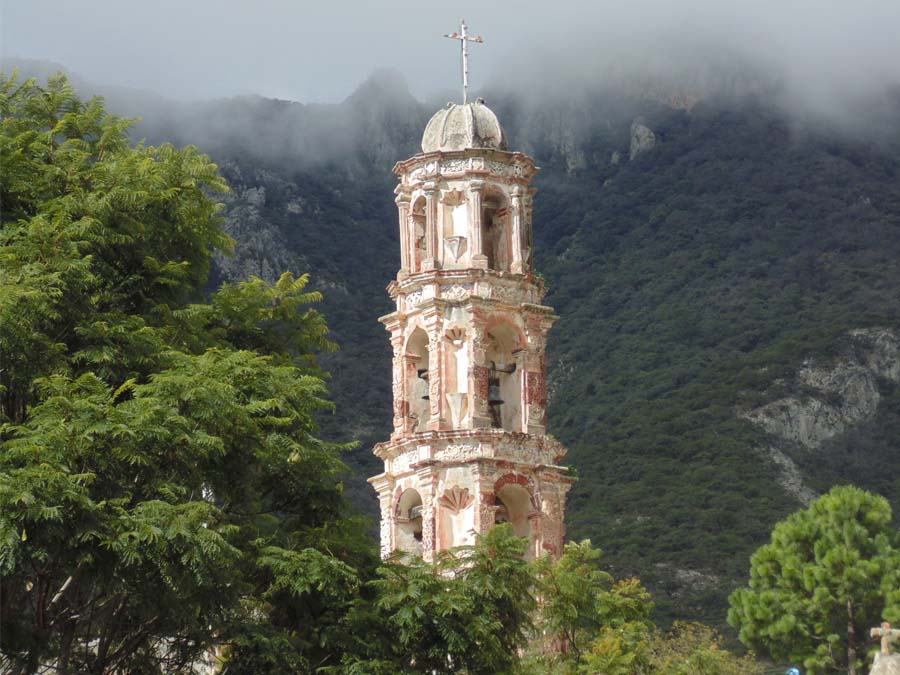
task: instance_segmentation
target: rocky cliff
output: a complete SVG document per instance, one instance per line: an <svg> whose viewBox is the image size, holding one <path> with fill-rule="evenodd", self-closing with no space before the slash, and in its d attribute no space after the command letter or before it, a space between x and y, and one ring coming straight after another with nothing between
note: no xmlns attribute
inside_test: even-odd
<svg viewBox="0 0 900 675"><path fill-rule="evenodd" d="M881 393L882 387L900 384L900 332L883 328L854 329L846 335L847 345L839 356L823 363L812 358L805 360L791 383L778 383L779 388L791 390L791 394L740 414L780 442L764 446L762 453L779 467L779 484L805 506L818 495L804 483L798 466L783 449L785 443L797 450L813 453L821 451L825 441L841 436L851 429L875 418L883 398Z"/></svg>

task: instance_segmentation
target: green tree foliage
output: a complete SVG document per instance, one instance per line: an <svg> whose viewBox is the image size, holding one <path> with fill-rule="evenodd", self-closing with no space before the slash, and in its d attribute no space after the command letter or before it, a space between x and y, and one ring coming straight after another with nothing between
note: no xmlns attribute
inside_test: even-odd
<svg viewBox="0 0 900 675"><path fill-rule="evenodd" d="M763 675L767 670L750 654L740 657L731 653L722 646L722 638L715 630L705 625L693 622L676 622L670 632L655 631L646 644L646 657L647 665L644 672L661 675ZM601 670L592 672L606 672Z"/></svg>
<svg viewBox="0 0 900 675"><path fill-rule="evenodd" d="M805 509L794 514L774 528L771 541L752 556L749 587L735 591L730 598L729 622L740 630L740 641L777 659L789 659L803 663L809 673L822 673L845 668L851 673L857 672L864 660L863 648L868 629L884 620L900 621L900 534L892 522L891 508L884 498L850 486L835 488Z"/></svg>
<svg viewBox="0 0 900 675"><path fill-rule="evenodd" d="M473 546L440 553L434 562L390 560L379 571L379 578L369 584L377 598L374 608L357 629L370 644L346 665L349 673L426 673L484 675L518 672L519 654L526 644L534 603L534 570L524 559L526 540L515 537L509 525L492 528Z"/></svg>
<svg viewBox="0 0 900 675"><path fill-rule="evenodd" d="M542 637L549 661L561 657L567 672L575 673L584 665L586 655L594 648L618 654L612 659L618 661L622 667L633 666L637 650L630 638L648 631L652 625L649 616L653 605L647 592L636 579L616 580L607 572L600 568L601 551L594 549L589 541L579 543L571 542L567 544L559 561L555 562L545 557L538 562L540 613L538 635ZM611 673L616 671L611 662L604 665ZM558 646L562 649L560 654L555 653ZM628 642L627 647L621 644L622 640Z"/></svg>
<svg viewBox="0 0 900 675"><path fill-rule="evenodd" d="M65 78L55 77L42 89L32 81L0 80L3 229L0 239L0 423L0 575L0 647L10 672L28 672L52 662L63 672L183 672L214 647L246 658L251 642L261 664L278 653L279 670L307 671L338 652L334 598L352 597L359 585L357 574L374 569L375 555L359 521L349 518L341 491L341 447L318 440L315 413L330 407L312 351L332 349L322 317L308 306L320 297L306 290L307 278L286 274L272 287L256 279L223 286L205 303L201 296L214 249L229 249L212 194L227 189L214 164L193 148L128 146L128 122L107 114L100 99L80 102Z"/></svg>
<svg viewBox="0 0 900 675"><path fill-rule="evenodd" d="M648 594L637 579L616 580L600 567L602 553L585 542L567 544L559 562L544 558L537 563L537 592L539 609L534 637L526 663L526 672L538 674L577 675L749 675L763 671L752 655L737 657L722 647L721 639L715 630L701 624L676 622L672 632L664 633L649 619L653 605Z"/></svg>

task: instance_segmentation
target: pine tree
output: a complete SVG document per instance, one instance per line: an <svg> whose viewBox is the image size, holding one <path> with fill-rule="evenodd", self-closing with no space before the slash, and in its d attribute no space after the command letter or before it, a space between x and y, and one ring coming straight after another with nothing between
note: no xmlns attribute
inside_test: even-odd
<svg viewBox="0 0 900 675"><path fill-rule="evenodd" d="M774 528L771 542L757 550L751 560L749 587L737 590L730 597L729 623L739 629L741 641L778 660L787 659L802 663L811 675L845 668L851 673L857 673L863 664L866 630L885 619L897 621L900 617L900 534L893 524L890 506L884 498L851 486L835 487L805 509L794 514Z"/></svg>

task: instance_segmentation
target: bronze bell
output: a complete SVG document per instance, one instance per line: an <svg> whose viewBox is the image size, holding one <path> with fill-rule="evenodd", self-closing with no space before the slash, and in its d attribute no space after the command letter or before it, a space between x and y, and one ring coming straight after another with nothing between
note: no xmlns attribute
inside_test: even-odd
<svg viewBox="0 0 900 675"><path fill-rule="evenodd" d="M499 378L490 378L488 384L488 401L489 405L500 405L504 403L503 399L501 398L500 383Z"/></svg>

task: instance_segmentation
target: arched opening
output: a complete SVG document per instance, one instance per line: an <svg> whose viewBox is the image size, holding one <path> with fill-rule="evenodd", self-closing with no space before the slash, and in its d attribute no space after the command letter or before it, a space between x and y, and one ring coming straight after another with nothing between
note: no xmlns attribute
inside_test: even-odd
<svg viewBox="0 0 900 675"><path fill-rule="evenodd" d="M495 524L507 523L511 524L516 535L525 538L530 542L526 552L526 560L532 560L534 555L534 548L532 540L532 522L530 517L534 511L533 507L532 496L526 486L517 482L509 482L501 487L496 494L496 501L497 509L495 513Z"/></svg>
<svg viewBox="0 0 900 675"><path fill-rule="evenodd" d="M486 359L489 371L488 394L488 407L493 427L514 431L521 431L522 421L522 397L521 374L517 369L516 356L520 350L520 336L516 328L508 323L502 322L489 327L486 333L487 341Z"/></svg>
<svg viewBox="0 0 900 675"><path fill-rule="evenodd" d="M427 333L418 326L411 334L407 342L406 353L406 393L409 406L409 414L412 419L412 430L417 432L426 430L430 418L429 377L429 346Z"/></svg>
<svg viewBox="0 0 900 675"><path fill-rule="evenodd" d="M395 517L396 521L396 548L410 554L420 556L422 555L423 510L421 496L417 490L409 488L402 493L397 504Z"/></svg>
<svg viewBox="0 0 900 675"><path fill-rule="evenodd" d="M417 272L422 270L422 264L426 254L426 200L424 196L421 196L411 204L410 216L412 232L410 263L412 272Z"/></svg>
<svg viewBox="0 0 900 675"><path fill-rule="evenodd" d="M495 194L486 194L483 202L482 223L483 232L482 239L483 252L487 259L488 268L499 271L510 271L510 236L508 224L508 209L505 201L501 195Z"/></svg>

